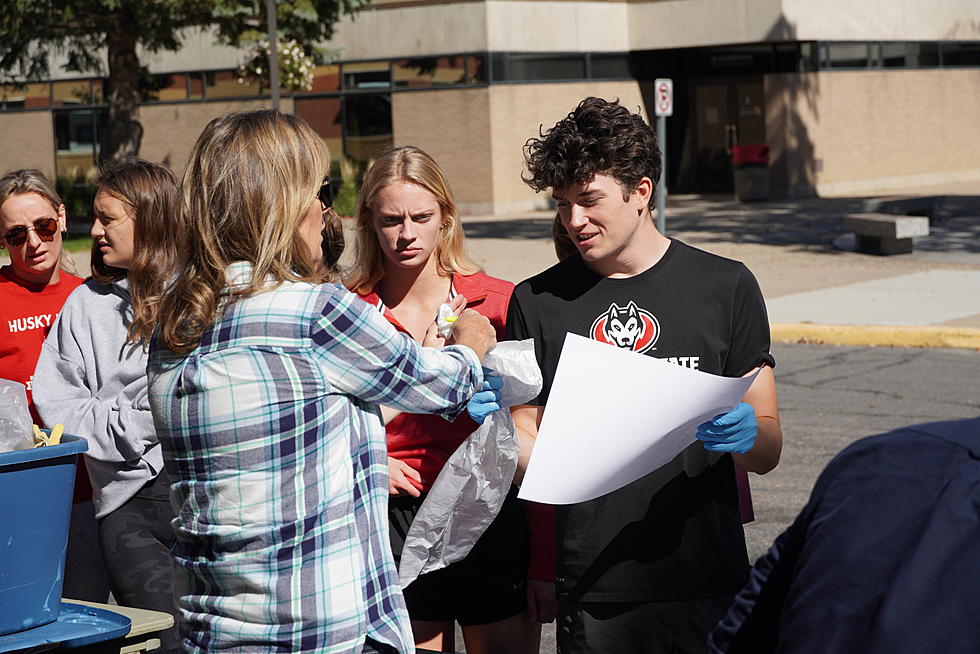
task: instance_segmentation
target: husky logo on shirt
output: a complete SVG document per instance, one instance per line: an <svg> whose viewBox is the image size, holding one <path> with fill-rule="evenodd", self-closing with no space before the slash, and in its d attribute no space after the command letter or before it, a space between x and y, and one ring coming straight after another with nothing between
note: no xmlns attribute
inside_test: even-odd
<svg viewBox="0 0 980 654"><path fill-rule="evenodd" d="M640 353L650 349L656 342L660 334L660 329L658 321L650 312L638 307L635 302L631 301L623 308L614 303L609 306L608 310L596 318L592 325L590 332L590 337L595 340Z"/></svg>

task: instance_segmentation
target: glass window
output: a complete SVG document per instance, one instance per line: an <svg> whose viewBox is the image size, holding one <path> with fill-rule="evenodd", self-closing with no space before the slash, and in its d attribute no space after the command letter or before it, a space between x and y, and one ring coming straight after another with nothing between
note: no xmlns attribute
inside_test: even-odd
<svg viewBox="0 0 980 654"><path fill-rule="evenodd" d="M172 101L182 101L188 99L186 74L159 74L153 76L145 88L141 89L141 94L144 101L159 101L163 102Z"/></svg>
<svg viewBox="0 0 980 654"><path fill-rule="evenodd" d="M93 104L100 104L105 102L104 95L105 81L102 79L93 79L91 82L91 91Z"/></svg>
<svg viewBox="0 0 980 654"><path fill-rule="evenodd" d="M486 55L480 54L478 55L468 55L466 58L466 70L467 76L466 81L470 84L484 84L488 82L487 59Z"/></svg>
<svg viewBox="0 0 980 654"><path fill-rule="evenodd" d="M50 85L46 83L39 84L6 84L0 85L0 106L4 109L24 109L43 108L51 106Z"/></svg>
<svg viewBox="0 0 980 654"><path fill-rule="evenodd" d="M346 156L364 163L377 156L393 144L392 131L390 94L370 94L368 95L354 95L344 98L345 130L344 148Z"/></svg>
<svg viewBox="0 0 980 654"><path fill-rule="evenodd" d="M188 98L192 100L200 100L204 98L204 79L201 73L193 73L188 75Z"/></svg>
<svg viewBox="0 0 980 654"><path fill-rule="evenodd" d="M492 59L491 60L492 78L495 82L509 79L507 68L508 60L505 54L500 52L491 54Z"/></svg>
<svg viewBox="0 0 980 654"><path fill-rule="evenodd" d="M204 73L206 88L206 96L209 100L222 98L253 97L269 94L267 90L261 89L259 83L240 80L236 71L217 71Z"/></svg>
<svg viewBox="0 0 980 654"><path fill-rule="evenodd" d="M827 60L830 68L868 68L868 44L864 42L857 43L830 43L826 44L827 50Z"/></svg>
<svg viewBox="0 0 980 654"><path fill-rule="evenodd" d="M306 121L319 135L326 142L332 158L336 160L344 155L343 141L342 100L338 97L320 97L316 98L295 98L295 113Z"/></svg>
<svg viewBox="0 0 980 654"><path fill-rule="evenodd" d="M880 44L881 48L881 65L886 68L899 67L906 67L906 44L902 42L885 42Z"/></svg>
<svg viewBox="0 0 980 654"><path fill-rule="evenodd" d="M939 48L937 43L933 42L906 43L906 67L937 67L939 64Z"/></svg>
<svg viewBox="0 0 980 654"><path fill-rule="evenodd" d="M506 71L506 80L511 81L525 81L576 80L585 78L585 55L577 53L573 54L557 54L521 53L521 54L507 54Z"/></svg>
<svg viewBox="0 0 980 654"><path fill-rule="evenodd" d="M52 94L54 106L60 106L83 105L93 104L93 100L89 80L72 80L72 81L52 82Z"/></svg>
<svg viewBox="0 0 980 654"><path fill-rule="evenodd" d="M597 79L621 79L630 77L628 55L624 53L594 53L590 56L591 70L591 77Z"/></svg>
<svg viewBox="0 0 980 654"><path fill-rule="evenodd" d="M344 88L348 90L361 89L367 89L390 88L391 76L388 62L382 62L368 62L349 64L343 64L342 68Z"/></svg>
<svg viewBox="0 0 980 654"><path fill-rule="evenodd" d="M945 67L980 67L980 42L974 42L970 43L942 43L942 65Z"/></svg>
<svg viewBox="0 0 980 654"><path fill-rule="evenodd" d="M392 65L392 82L395 87L406 88L421 88L435 86L446 86L466 83L466 72L464 55L443 57L419 57L395 61Z"/></svg>
<svg viewBox="0 0 980 654"><path fill-rule="evenodd" d="M817 50L816 43L810 42L800 43L800 47L799 72L816 70L818 66L817 57Z"/></svg>
<svg viewBox="0 0 980 654"><path fill-rule="evenodd" d="M313 73L313 86L310 92L317 93L338 92L340 89L340 66L337 64L315 66Z"/></svg>
<svg viewBox="0 0 980 654"><path fill-rule="evenodd" d="M95 112L89 109L82 110L55 111L53 115L56 146L56 173L59 178L66 177L74 179L87 174L95 169L97 146Z"/></svg>

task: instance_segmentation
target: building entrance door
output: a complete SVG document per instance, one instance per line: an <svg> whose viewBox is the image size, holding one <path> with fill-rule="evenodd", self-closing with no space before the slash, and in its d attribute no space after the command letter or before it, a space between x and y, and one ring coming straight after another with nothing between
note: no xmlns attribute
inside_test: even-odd
<svg viewBox="0 0 980 654"><path fill-rule="evenodd" d="M763 82L761 76L751 76L712 80L697 81L692 84L693 138L694 150L691 185L692 190L703 192L731 192L733 188L733 178L731 162L731 147L738 144L765 143L765 115Z"/></svg>

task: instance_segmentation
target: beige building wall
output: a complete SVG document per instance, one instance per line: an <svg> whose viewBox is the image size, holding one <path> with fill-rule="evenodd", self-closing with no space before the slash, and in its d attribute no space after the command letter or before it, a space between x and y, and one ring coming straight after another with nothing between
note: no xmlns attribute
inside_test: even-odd
<svg viewBox="0 0 980 654"><path fill-rule="evenodd" d="M546 193L536 194L520 179L523 169L523 146L528 139L538 135L540 127L549 128L566 115L585 97L596 96L611 100L618 98L626 106L632 109L642 108L644 117L648 117L638 83L634 82L593 82L498 85L490 86L490 132L492 156L493 191L493 213L499 214L549 208L551 196Z"/></svg>
<svg viewBox="0 0 980 654"><path fill-rule="evenodd" d="M767 128L771 146L773 185L804 193L807 186L822 196L902 191L909 186L927 186L980 180L980 122L971 107L980 107L980 70L942 70L846 71L766 76Z"/></svg>
<svg viewBox="0 0 980 654"><path fill-rule="evenodd" d="M461 214L484 214L493 213L492 201L494 184L491 162L489 115L489 89L442 90L408 93L396 93L392 95L393 140L395 145L415 145L432 156L444 171L450 183Z"/></svg>
<svg viewBox="0 0 980 654"><path fill-rule="evenodd" d="M30 112L7 112L0 114L0 170L0 175L8 171L25 168L36 168L53 180L54 176L54 156L55 146L52 113L48 111L32 111Z"/></svg>
<svg viewBox="0 0 980 654"><path fill-rule="evenodd" d="M140 153L142 157L167 164L179 175L183 170L188 156L193 145L200 133L210 120L228 112L254 108L270 107L268 100L256 100L254 101L239 101L171 104L165 105L143 105L140 110L144 133ZM293 112L293 102L291 98L283 98L280 104L282 111Z"/></svg>

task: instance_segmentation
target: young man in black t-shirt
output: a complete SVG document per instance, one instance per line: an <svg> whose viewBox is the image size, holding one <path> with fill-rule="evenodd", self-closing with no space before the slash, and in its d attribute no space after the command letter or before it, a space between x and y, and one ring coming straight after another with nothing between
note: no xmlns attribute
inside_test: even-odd
<svg viewBox="0 0 980 654"><path fill-rule="evenodd" d="M551 189L562 223L578 253L516 287L508 314L508 332L515 339L533 338L545 381L537 401L512 410L523 443L533 443L550 391L565 334L570 332L713 374L734 377L763 368L738 408L698 427L697 441L665 466L619 490L588 502L556 507L558 627L558 649L561 654L593 652L705 652L707 636L747 578L748 566L733 465L762 474L777 466L781 440L765 307L757 282L745 266L663 237L655 228L650 211L662 166L654 132L640 117L616 103L590 97L540 138L531 138L525 147L528 184L537 191ZM531 614L546 622L555 612L555 590L540 582L529 587ZM582 411L616 412L616 406L583 406ZM657 397L650 397L649 411L657 411ZM594 435L600 448L603 434Z"/></svg>

